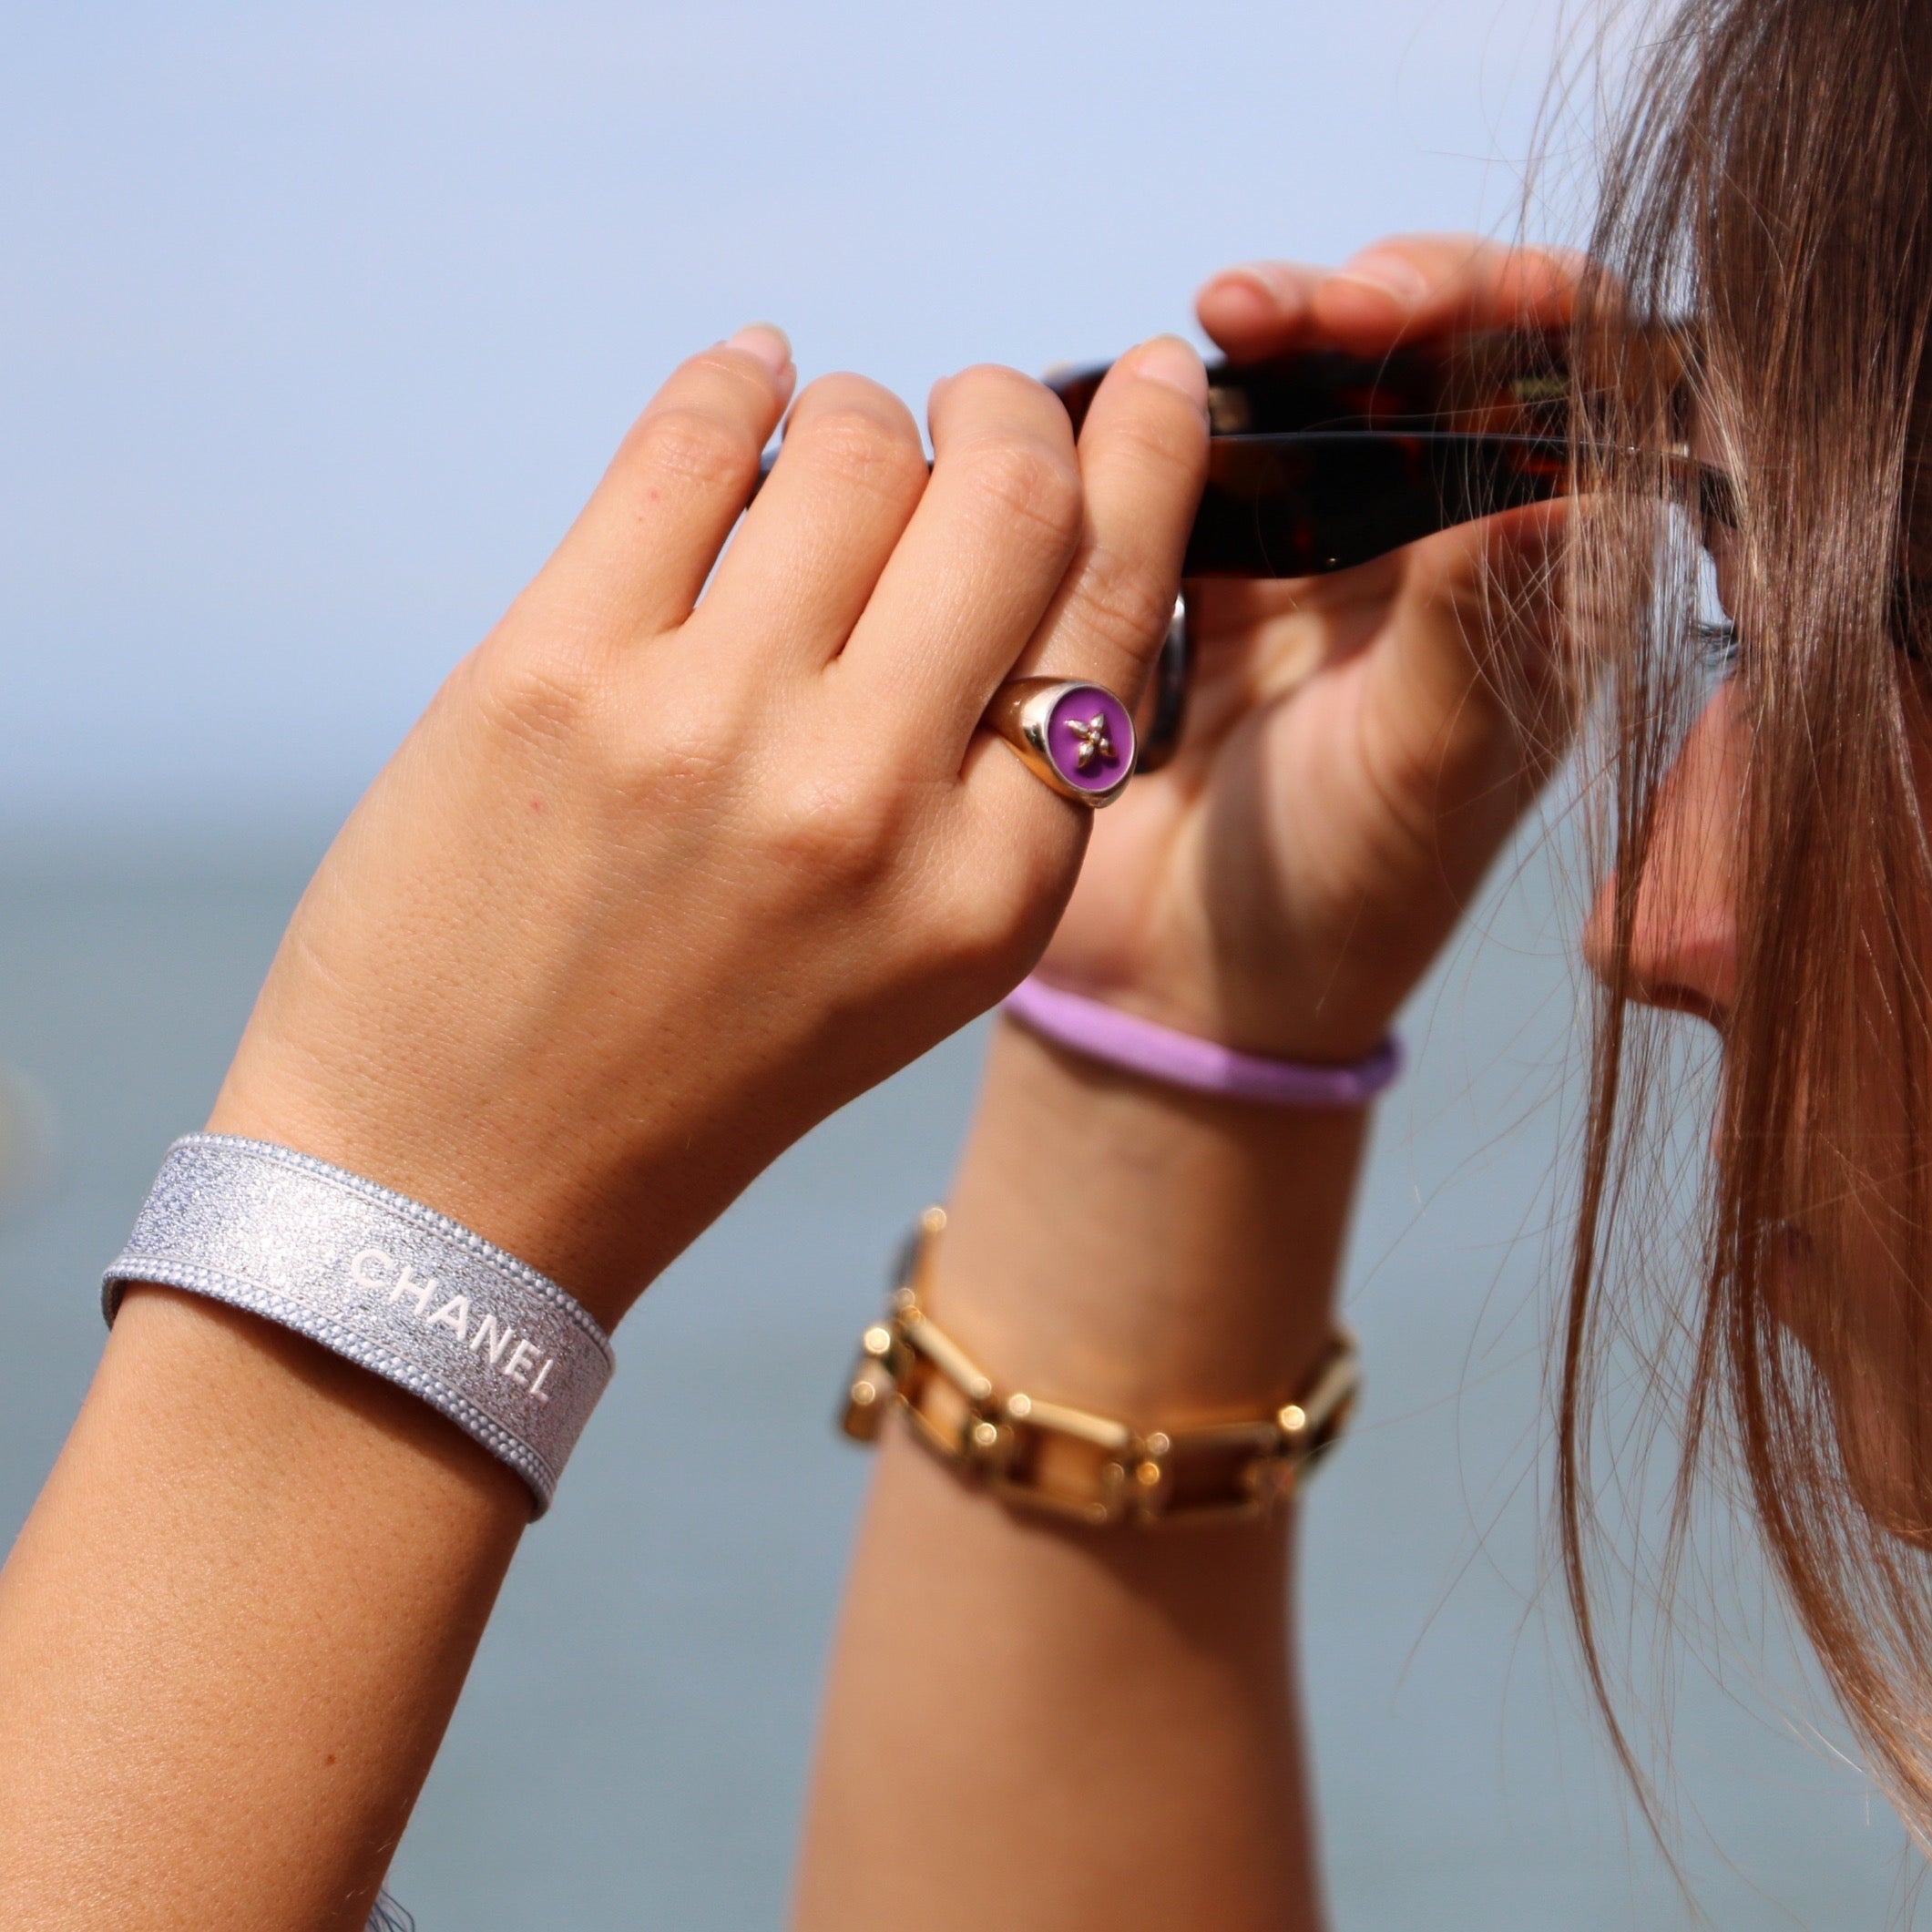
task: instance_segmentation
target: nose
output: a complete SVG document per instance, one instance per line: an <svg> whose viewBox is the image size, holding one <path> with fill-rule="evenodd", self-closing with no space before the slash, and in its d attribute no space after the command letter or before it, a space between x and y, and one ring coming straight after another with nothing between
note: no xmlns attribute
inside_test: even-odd
<svg viewBox="0 0 1932 1932"><path fill-rule="evenodd" d="M1623 989L1644 1005L1696 1015L1722 1030L1734 1000L1737 967L1735 874L1743 772L1737 696L1729 683L1715 694L1696 721L1659 792L1652 842L1638 885ZM1591 970L1607 987L1618 988L1614 912L1618 881L1613 874L1600 893L1586 927L1583 950Z"/></svg>

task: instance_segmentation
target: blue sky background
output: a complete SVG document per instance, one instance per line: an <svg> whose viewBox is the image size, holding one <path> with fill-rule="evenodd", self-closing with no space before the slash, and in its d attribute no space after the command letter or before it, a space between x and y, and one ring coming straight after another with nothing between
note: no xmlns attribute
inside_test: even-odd
<svg viewBox="0 0 1932 1932"><path fill-rule="evenodd" d="M1548 66L1555 0L1210 1L1193 5L990 0L942 9L856 0L818 5L127 6L12 3L0 69L0 824L315 826L344 811L445 671L542 560L633 414L680 355L757 316L791 328L804 374L857 366L918 403L935 375L979 358L1032 367L1104 353L1188 318L1191 290L1219 264L1262 253L1331 260L1391 228L1515 228L1529 127Z"/></svg>

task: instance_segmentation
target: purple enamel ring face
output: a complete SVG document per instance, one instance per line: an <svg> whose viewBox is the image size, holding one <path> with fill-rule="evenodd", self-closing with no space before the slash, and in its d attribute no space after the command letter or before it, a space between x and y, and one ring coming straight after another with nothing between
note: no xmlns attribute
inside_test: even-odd
<svg viewBox="0 0 1932 1932"><path fill-rule="evenodd" d="M1125 705L1107 690L1093 684L1073 684L1054 702L1047 721L1045 751L1054 769L1068 786L1082 793L1104 793L1119 785L1132 770L1136 751L1133 723Z"/></svg>

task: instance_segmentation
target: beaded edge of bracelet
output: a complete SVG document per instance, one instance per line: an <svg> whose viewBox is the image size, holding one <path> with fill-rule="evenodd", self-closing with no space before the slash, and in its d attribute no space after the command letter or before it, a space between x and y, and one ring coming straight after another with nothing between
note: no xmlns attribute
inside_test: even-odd
<svg viewBox="0 0 1932 1932"><path fill-rule="evenodd" d="M992 1379L924 1310L918 1293L934 1244L946 1224L943 1208L927 1209L903 1251L884 1318L864 1330L838 1422L843 1433L864 1445L876 1440L887 1415L896 1410L911 1425L915 1437L957 1473L1010 1503L1097 1527L1201 1524L1264 1517L1286 1505L1303 1478L1343 1435L1359 1395L1360 1375L1356 1340L1341 1329L1304 1394L1261 1418L1176 1431L1140 1431L1122 1421L1019 1392L1002 1395Z"/></svg>

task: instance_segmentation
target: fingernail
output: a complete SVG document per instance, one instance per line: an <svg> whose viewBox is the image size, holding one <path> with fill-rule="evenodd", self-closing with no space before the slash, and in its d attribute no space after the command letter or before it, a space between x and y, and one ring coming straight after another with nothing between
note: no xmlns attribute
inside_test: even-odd
<svg viewBox="0 0 1932 1932"><path fill-rule="evenodd" d="M1350 281L1381 291L1405 309L1416 306L1428 291L1428 280L1412 261L1397 251L1371 249L1356 256L1336 272L1335 279Z"/></svg>
<svg viewBox="0 0 1932 1932"><path fill-rule="evenodd" d="M782 375L792 366L792 351L787 335L774 324L757 322L741 328L729 339L727 345L751 354L766 363L776 373Z"/></svg>
<svg viewBox="0 0 1932 1932"><path fill-rule="evenodd" d="M1263 263L1238 264L1219 272L1204 286L1203 293L1214 290L1242 290L1261 297L1273 307L1292 306L1289 291L1283 278L1272 265Z"/></svg>
<svg viewBox="0 0 1932 1932"><path fill-rule="evenodd" d="M1133 359L1133 373L1141 378L1161 383L1181 393L1198 408L1205 411L1208 396L1208 381L1201 357L1190 343L1174 335L1160 335L1142 345Z"/></svg>

